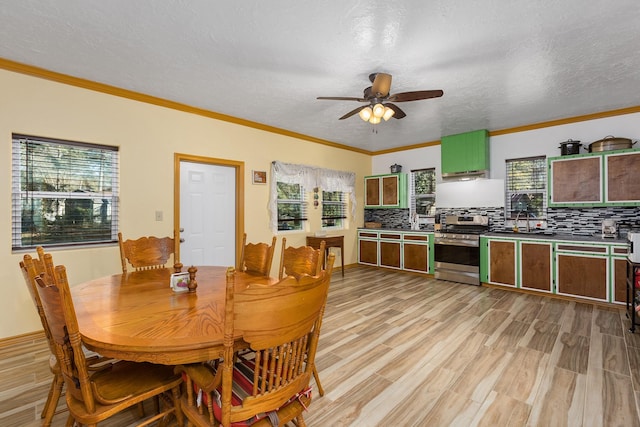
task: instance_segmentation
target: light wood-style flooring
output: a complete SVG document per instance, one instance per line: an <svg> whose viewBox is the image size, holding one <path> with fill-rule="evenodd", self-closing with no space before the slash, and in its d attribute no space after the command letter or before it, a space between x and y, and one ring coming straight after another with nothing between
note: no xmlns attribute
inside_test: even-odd
<svg viewBox="0 0 640 427"><path fill-rule="evenodd" d="M309 427L346 426L640 426L640 330L635 334L628 332L629 324L623 309L488 288L444 282L421 276L357 266L346 270L344 279L339 271L333 276L317 358L320 375L326 394L323 398L316 394L305 418ZM48 388L47 345L42 341L0 352L0 426L35 426ZM107 427L128 425L136 419L132 414L125 414L103 425ZM54 426L63 426L66 418L63 403L54 420Z"/></svg>

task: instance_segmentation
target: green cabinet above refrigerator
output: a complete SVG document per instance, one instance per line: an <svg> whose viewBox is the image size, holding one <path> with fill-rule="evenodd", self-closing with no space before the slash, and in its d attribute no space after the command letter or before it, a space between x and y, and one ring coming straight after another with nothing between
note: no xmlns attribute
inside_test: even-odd
<svg viewBox="0 0 640 427"><path fill-rule="evenodd" d="M441 137L441 168L443 177L462 176L469 176L474 175L479 176L487 174L489 167L489 137L487 129L469 132Z"/></svg>

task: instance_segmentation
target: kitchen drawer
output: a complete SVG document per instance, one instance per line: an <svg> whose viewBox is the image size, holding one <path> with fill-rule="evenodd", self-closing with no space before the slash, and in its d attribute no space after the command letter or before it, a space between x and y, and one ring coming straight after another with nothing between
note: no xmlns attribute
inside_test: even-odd
<svg viewBox="0 0 640 427"><path fill-rule="evenodd" d="M416 242L422 242L427 243L429 242L429 238L428 234L420 233L422 234L412 234L404 233L403 239L406 243L407 241Z"/></svg>
<svg viewBox="0 0 640 427"><path fill-rule="evenodd" d="M400 241L402 238L402 233L385 232L381 232L379 233L379 237L380 239L391 240L396 240Z"/></svg>
<svg viewBox="0 0 640 427"><path fill-rule="evenodd" d="M609 252L609 245L594 245L575 243L559 243L556 245L556 249L558 252L581 253L590 253L594 254L607 255Z"/></svg>

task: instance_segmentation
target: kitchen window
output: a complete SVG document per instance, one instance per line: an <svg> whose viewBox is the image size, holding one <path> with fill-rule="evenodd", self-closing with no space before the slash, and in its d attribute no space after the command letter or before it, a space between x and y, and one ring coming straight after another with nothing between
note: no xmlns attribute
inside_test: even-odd
<svg viewBox="0 0 640 427"><path fill-rule="evenodd" d="M322 191L322 228L344 228L343 222L346 217L346 206L344 193L340 191Z"/></svg>
<svg viewBox="0 0 640 427"><path fill-rule="evenodd" d="M506 160L506 203L505 214L507 219L525 218L525 217L542 219L546 218L546 210L547 206L546 199L547 168L545 156L531 157Z"/></svg>
<svg viewBox="0 0 640 427"><path fill-rule="evenodd" d="M303 224L307 219L306 196L304 188L301 184L277 182L277 211L278 231L297 230L303 230Z"/></svg>
<svg viewBox="0 0 640 427"><path fill-rule="evenodd" d="M423 217L435 215L435 167L426 169L412 170L410 174L410 205L411 215L413 218L413 213Z"/></svg>
<svg viewBox="0 0 640 427"><path fill-rule="evenodd" d="M117 241L118 223L118 148L101 145L14 134L12 140L12 246L13 250L32 249L37 246L56 247L112 243Z"/></svg>

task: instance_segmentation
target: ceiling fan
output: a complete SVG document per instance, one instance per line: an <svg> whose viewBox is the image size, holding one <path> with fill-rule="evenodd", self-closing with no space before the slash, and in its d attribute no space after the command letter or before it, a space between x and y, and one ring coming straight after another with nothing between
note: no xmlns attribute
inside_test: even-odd
<svg viewBox="0 0 640 427"><path fill-rule="evenodd" d="M403 102L421 100L432 98L440 97L444 94L442 90L427 90L404 92L394 94L390 94L392 75L384 73L373 73L368 76L373 85L364 89L363 97L316 97L320 100L335 100L356 101L368 104L360 107L359 107L343 115L339 120L345 119L357 114L365 121L375 124L380 123L381 119L387 120L392 117L397 119L401 119L405 117L406 113L392 102Z"/></svg>

